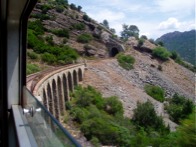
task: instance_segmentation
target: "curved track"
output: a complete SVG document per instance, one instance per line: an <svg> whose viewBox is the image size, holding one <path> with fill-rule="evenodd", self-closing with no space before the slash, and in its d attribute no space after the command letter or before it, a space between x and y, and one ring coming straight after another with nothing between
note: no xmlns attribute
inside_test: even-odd
<svg viewBox="0 0 196 147"><path fill-rule="evenodd" d="M26 77L26 84L28 89L29 89L32 93L34 89L36 84L45 76L52 72L57 70L64 69L64 68L73 66L72 64L70 65L61 66L57 67L53 67L49 69L39 72L29 75Z"/></svg>

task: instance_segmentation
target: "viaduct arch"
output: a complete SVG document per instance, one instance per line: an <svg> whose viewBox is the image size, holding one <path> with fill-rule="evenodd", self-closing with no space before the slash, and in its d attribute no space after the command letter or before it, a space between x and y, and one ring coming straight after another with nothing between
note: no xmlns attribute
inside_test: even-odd
<svg viewBox="0 0 196 147"><path fill-rule="evenodd" d="M69 93L73 91L74 87L78 85L83 79L84 72L85 68L85 64L78 64L70 66L69 66L58 69L51 72L45 73L40 73L32 79L30 85L28 81L27 85L28 89L32 92L34 96L38 98L41 103L46 107L55 118L59 120L61 115L66 111L65 105L65 101L66 102L70 100Z"/></svg>

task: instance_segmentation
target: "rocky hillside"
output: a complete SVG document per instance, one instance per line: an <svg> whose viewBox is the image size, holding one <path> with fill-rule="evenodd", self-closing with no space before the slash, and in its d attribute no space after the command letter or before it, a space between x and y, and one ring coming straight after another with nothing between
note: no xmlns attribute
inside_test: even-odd
<svg viewBox="0 0 196 147"><path fill-rule="evenodd" d="M144 85L148 84L157 85L165 89L166 93L166 97L170 98L174 93L178 93L187 97L194 99L194 91L195 93L194 84L194 73L181 66L177 64L172 60L165 62L161 63L155 59L151 59L151 55L142 53L137 51L131 48L127 50L127 54L130 54L135 57L136 61L135 65L133 70L128 71L119 66L116 59L109 59L96 61L92 61L88 63L88 69L85 74L85 78L84 83L86 85L91 85L95 87L103 93L106 97L114 95L118 96L121 100L124 105L125 111L125 115L131 117L132 115L132 110L136 107L137 101L142 101L151 100L155 105L155 107L159 115L164 115L163 104L155 100L148 96L144 90ZM162 71L158 70L158 66L162 66Z"/></svg>
<svg viewBox="0 0 196 147"><path fill-rule="evenodd" d="M163 88L166 92L166 97L169 98L175 93L177 93L191 99L194 99L194 73L176 63L171 59L164 62L153 58L151 53L156 46L146 39L140 47L138 47L138 40L133 37L130 38L124 43L117 38L107 29L92 19L78 8L65 2L63 4L58 1L50 1L46 3L37 3L30 18L29 32L33 31L34 38L36 37L46 44L40 44L49 47L45 49L39 46L31 46L31 42L28 43L29 47L32 48L32 52L41 54L41 58L47 53L56 55L57 60L65 53L66 54L65 58L71 58L74 54L71 52L65 52L65 50L69 50L69 48L63 48L69 46L71 50L75 50L82 56L87 57L87 56L99 59L94 61L92 59L88 64L88 69L85 75L85 79L84 84L94 86L102 92L105 96L116 95L122 100L125 106L125 110L126 115L131 117L132 111L136 106L137 101L145 101L148 99L152 99L144 91L145 84L157 85ZM115 55L121 51L125 51L125 53L133 56L136 60L133 70L127 71L119 66L116 59L109 59L99 60L102 58L106 58ZM81 41L78 36L86 34L85 39ZM161 106L160 106L158 112L160 114L164 112ZM40 32L40 28L42 28L43 33L37 33ZM31 25L34 21L36 25ZM48 56L49 59L54 56ZM163 105L157 102L157 105L161 105ZM32 34L27 37L31 38ZM60 61L55 61L62 63L61 59ZM40 62L41 66L44 62ZM52 64L46 63L49 65L56 65ZM115 50L111 52L113 48ZM71 54L71 57L67 56ZM36 61L30 60L32 62Z"/></svg>
<svg viewBox="0 0 196 147"><path fill-rule="evenodd" d="M51 1L40 3L38 2L32 13L30 17L30 22L34 22L35 20L39 21L44 29L44 33L39 35L47 44L51 44L57 46L63 46L67 45L71 47L77 51L81 56L91 56L104 58L109 56L109 49L108 44L114 43L118 45L118 44L122 43L118 39L114 37L114 34L91 18L74 5L69 6L68 3L58 3L58 1ZM30 29L34 29L31 26Z"/></svg>
<svg viewBox="0 0 196 147"><path fill-rule="evenodd" d="M174 32L168 33L162 36L155 41L161 41L163 42L165 47L169 49L171 51L175 51L179 53L182 58L186 61L191 63L191 64L195 65L195 49L196 51L195 44L195 39L196 31L194 30L190 30L192 31L180 32L176 31Z"/></svg>
<svg viewBox="0 0 196 147"><path fill-rule="evenodd" d="M28 50L27 52L29 64L35 64L41 67L51 67L73 63L75 61L79 62L82 57L87 61L87 69L84 76L83 86L91 85L101 92L106 97L113 96L117 96L123 104L124 110L124 115L130 118L133 116L133 111L136 107L138 101L143 102L150 100L153 104L158 115L163 116L165 123L170 125L171 130L175 130L177 124L176 124L170 120L168 115L164 109L164 104L167 102L160 102L154 99L145 92L144 88L146 84L156 85L164 89L166 98L171 98L176 93L177 93L194 101L195 93L195 77L193 72L176 63L174 60L170 59L163 61L153 57L152 52L156 45L147 40L143 40L142 45L138 46L139 41L133 37L129 38L126 42L122 42L109 30L95 21L82 11L81 13L81 8L74 5L70 5L65 1L51 1L53 0L43 3L38 2L31 15L29 20L28 35ZM131 55L135 60L134 68L130 70L126 70L121 67L114 56L122 51L127 55ZM75 136L85 146L89 146L84 137L80 134ZM73 125L66 124L65 127L69 130L75 129Z"/></svg>

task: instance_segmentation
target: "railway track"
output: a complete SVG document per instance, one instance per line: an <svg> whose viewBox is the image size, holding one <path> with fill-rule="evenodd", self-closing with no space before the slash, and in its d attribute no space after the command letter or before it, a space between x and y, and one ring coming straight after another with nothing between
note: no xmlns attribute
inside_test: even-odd
<svg viewBox="0 0 196 147"><path fill-rule="evenodd" d="M29 86L27 86L30 91L33 92L33 90L36 84L37 83L46 75L54 71L62 69L71 66L69 65L65 65L67 66L53 67L51 68L43 71L32 74L27 76L26 79L26 84Z"/></svg>
<svg viewBox="0 0 196 147"><path fill-rule="evenodd" d="M29 89L32 93L37 83L43 78L47 75L55 71L59 72L66 69L71 68L75 66L77 66L80 64L72 64L68 65L56 67L51 68L34 74L32 74L26 77L26 84L28 89Z"/></svg>

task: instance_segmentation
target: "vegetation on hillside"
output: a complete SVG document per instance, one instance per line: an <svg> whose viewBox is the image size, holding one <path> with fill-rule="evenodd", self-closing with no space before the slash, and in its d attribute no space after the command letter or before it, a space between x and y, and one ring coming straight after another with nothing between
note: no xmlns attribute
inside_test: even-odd
<svg viewBox="0 0 196 147"><path fill-rule="evenodd" d="M36 58L36 54L41 54L41 60L49 64L66 64L71 63L79 57L79 56L76 51L72 48L66 45L62 46L54 45L53 39L52 36L51 36L44 38L39 35L44 35L44 28L41 22L42 21L37 20L35 21L33 21L29 22L28 28L28 48L34 49L32 50L34 51L30 53L27 55L31 57L29 58ZM67 38L69 37L68 30L64 29L60 30L54 30L53 33L60 37L64 37Z"/></svg>
<svg viewBox="0 0 196 147"><path fill-rule="evenodd" d="M36 64L32 64L28 63L27 66L26 70L26 74L29 75L40 71L41 70L39 66Z"/></svg>
<svg viewBox="0 0 196 147"><path fill-rule="evenodd" d="M192 64L195 65L196 65L195 56L195 35L196 31L194 30L190 30L192 31L180 32L174 32L166 34L160 37L156 42L158 41L162 41L163 42L165 47L168 48L169 51L175 51L180 54L180 55L183 59L183 60L187 61Z"/></svg>
<svg viewBox="0 0 196 147"><path fill-rule="evenodd" d="M153 104L149 101L148 101L144 103L139 103L138 101L137 108L133 110L134 114L132 120L137 127L141 127L142 126L146 131L150 131L148 130L151 129L162 132L162 134L165 130L166 132L170 130L166 128L163 122L163 119L159 116L157 116L157 115L154 108Z"/></svg>
<svg viewBox="0 0 196 147"><path fill-rule="evenodd" d="M165 99L164 91L161 87L157 86L149 85L145 85L144 90L145 88L146 93L155 99L161 102L163 102Z"/></svg>
<svg viewBox="0 0 196 147"><path fill-rule="evenodd" d="M170 52L169 51L168 52L166 48L159 46L154 49L153 50L152 54L153 56L158 58L164 61L168 60L170 56Z"/></svg>
<svg viewBox="0 0 196 147"><path fill-rule="evenodd" d="M139 36L139 30L137 26L135 25L129 25L131 26L124 24L121 26L123 27L123 31L121 33L121 39L126 41L129 37L134 37L138 38Z"/></svg>
<svg viewBox="0 0 196 147"><path fill-rule="evenodd" d="M75 91L72 95L72 100L69 104L69 108L70 108L69 112L71 116L72 120L76 121L87 139L92 141L95 140L99 142L104 145L130 146L137 146L137 139L146 137L144 140L142 139L140 144L142 145L146 144L151 144L162 135L166 135L168 133L168 129L164 125L162 119L157 116L154 110L153 105L149 102L142 104L138 104L138 109L135 109L135 116L145 116L146 114L146 119L148 119L147 123L143 125L142 121L143 121L141 117L136 117L132 120L128 119L123 116L123 107L121 102L115 97L103 98L100 93L90 86L85 88L77 87ZM148 137L147 138L147 134L151 133L154 131L159 135L154 138Z"/></svg>
<svg viewBox="0 0 196 147"><path fill-rule="evenodd" d="M133 69L133 65L135 62L135 58L130 55L126 55L122 53L120 53L117 55L117 59L120 66L127 70L129 70Z"/></svg>
<svg viewBox="0 0 196 147"><path fill-rule="evenodd" d="M82 34L77 37L77 41L81 43L89 43L92 39L92 35L85 33L83 34Z"/></svg>
<svg viewBox="0 0 196 147"><path fill-rule="evenodd" d="M177 123L180 123L180 120L187 118L187 116L191 114L192 112L193 114L194 109L194 105L192 101L184 97L177 94L174 94L173 98L169 99L168 100L168 104L165 105L165 109L166 109L169 115L171 120Z"/></svg>
<svg viewBox="0 0 196 147"><path fill-rule="evenodd" d="M196 146L196 127L195 122L196 118L195 114L196 112L194 109L194 112L190 115L189 116L189 117L184 120L181 121L181 126L178 128L176 133L178 134L177 140L179 145L183 147L187 146L192 147Z"/></svg>
<svg viewBox="0 0 196 147"><path fill-rule="evenodd" d="M150 101L143 103L138 103L133 115L132 119L127 118L123 116L123 108L122 104L117 97L113 97L105 98L97 91L93 87L89 86L85 88L77 87L73 94L71 94L72 98L71 101L66 104L68 110L69 116L64 117L66 122L70 119L75 122L80 129L84 134L86 138L94 144L94 146L106 145L121 146L131 146L135 147L140 146L170 146L171 144L177 146L181 146L182 137L179 136L183 133L186 135L188 129L194 129L194 124L189 127L184 125L184 121L177 132L171 133L169 132L169 128L164 125L162 117L158 116L155 111L154 107ZM188 139L185 135L186 140L186 144L194 144L192 141L194 140L195 134L191 132ZM191 123L193 117L188 118L185 122Z"/></svg>
<svg viewBox="0 0 196 147"><path fill-rule="evenodd" d="M184 61L176 51L171 51L171 56L170 57L177 63L192 71L195 72L196 72L196 65L192 65Z"/></svg>

